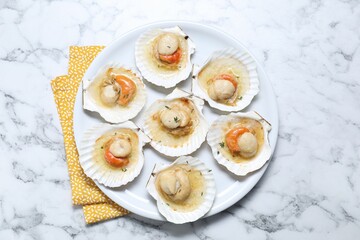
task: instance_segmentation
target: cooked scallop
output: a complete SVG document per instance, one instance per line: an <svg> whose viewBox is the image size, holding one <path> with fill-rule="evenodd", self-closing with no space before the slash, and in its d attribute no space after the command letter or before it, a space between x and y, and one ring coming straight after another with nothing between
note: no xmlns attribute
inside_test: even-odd
<svg viewBox="0 0 360 240"><path fill-rule="evenodd" d="M146 100L146 95L145 86L141 79L141 76L132 70L119 65L109 64L100 69L96 76L92 80L83 79L83 108L87 110L98 112L106 121L113 123L123 122L135 117L141 110L145 104Z"/></svg>
<svg viewBox="0 0 360 240"><path fill-rule="evenodd" d="M230 49L217 51L206 62L202 67L196 67L193 78L192 87L192 91L195 95L208 101L211 107L224 111L239 111L249 105L254 97L259 91L259 82L256 67L256 63L249 54L242 50Z"/></svg>
<svg viewBox="0 0 360 240"><path fill-rule="evenodd" d="M195 50L195 45L190 39L188 35L183 32L177 25L176 27L160 29L151 29L140 36L136 43L135 52L136 64L144 78L153 84L167 88L173 87L180 82L188 78L192 70L191 56Z"/></svg>
<svg viewBox="0 0 360 240"><path fill-rule="evenodd" d="M229 81L221 78L213 81L211 85L209 86L208 93L211 99L215 100L225 100L229 99L235 94L236 90L236 85Z"/></svg>
<svg viewBox="0 0 360 240"><path fill-rule="evenodd" d="M142 168L144 163L144 157L142 149L143 145L151 140L133 123L128 121L117 125L104 124L100 124L86 131L79 147L79 157L80 163L86 175L91 178L109 187L118 187L126 184L131 181L140 174Z"/></svg>
<svg viewBox="0 0 360 240"><path fill-rule="evenodd" d="M233 113L229 115L220 117L214 121L207 136L207 143L211 146L213 155L216 160L230 171L237 175L243 176L260 168L270 159L272 153L268 138L268 133L271 129L271 125L262 117L257 112L249 112L245 113Z"/></svg>
<svg viewBox="0 0 360 240"><path fill-rule="evenodd" d="M176 160L170 165L156 164L148 182L146 187L151 196L156 200L159 212L169 221L178 224L195 221L205 215L210 209L214 201L216 189L213 175L211 170L207 168L205 164L196 158L188 156L182 156Z"/></svg>
<svg viewBox="0 0 360 240"><path fill-rule="evenodd" d="M146 111L145 114L144 132L151 138L151 146L158 151L169 156L178 156L190 154L200 147L200 146L205 140L208 129L208 125L201 111L204 103L201 99L194 97L190 94L179 89L175 89L172 93L163 99L155 101Z"/></svg>
<svg viewBox="0 0 360 240"><path fill-rule="evenodd" d="M166 33L168 34L164 34L159 37L157 45L157 51L160 57L161 56L166 56L173 55L179 48L179 41L178 37L174 34Z"/></svg>

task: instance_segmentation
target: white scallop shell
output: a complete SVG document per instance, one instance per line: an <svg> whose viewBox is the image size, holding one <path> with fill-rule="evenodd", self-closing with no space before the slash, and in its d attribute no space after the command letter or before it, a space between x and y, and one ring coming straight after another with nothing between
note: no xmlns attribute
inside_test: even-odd
<svg viewBox="0 0 360 240"><path fill-rule="evenodd" d="M92 179L97 181L102 184L109 187L118 187L126 184L131 181L139 175L144 164L144 157L142 148L144 144L151 140L132 122L128 121L123 123L114 125L102 123L95 126L87 130L84 134L79 147L79 160L82 167L86 175ZM96 140L104 134L109 131L118 129L119 128L127 128L136 130L137 134L139 138L139 146L138 144L139 158L137 164L130 167L126 167L127 170L124 172L119 169L113 169L105 168L101 165L95 162L93 158L93 152ZM105 160L103 164L107 164Z"/></svg>
<svg viewBox="0 0 360 240"><path fill-rule="evenodd" d="M107 121L111 123L117 123L126 121L135 117L141 110L145 104L146 100L146 91L145 86L142 80L142 76L138 73L132 69L124 66L120 64L108 64L103 66L92 79L83 79L82 83L83 87L83 108L87 110L97 112ZM90 87L93 80L100 81L100 79L95 79L99 76L105 73L109 67L118 68L123 68L129 70L136 76L135 81L137 87L137 91L135 96L133 100L125 107L119 105L109 108L105 108L95 100L87 90Z"/></svg>
<svg viewBox="0 0 360 240"><path fill-rule="evenodd" d="M160 213L169 221L174 223L179 224L196 221L198 219L204 216L211 208L213 204L215 198L216 192L215 182L214 177L211 170L207 168L205 164L198 159L190 156L181 156L170 165L160 164L156 164L152 173L150 177L146 187L151 196L155 199L157 203L157 207ZM204 200L198 208L192 211L188 212L183 212L175 211L162 200L157 191L155 185L156 174L161 171L165 169L174 165L178 165L181 164L188 164L193 168L201 172L203 177L205 178L206 186L206 191L203 196Z"/></svg>
<svg viewBox="0 0 360 240"><path fill-rule="evenodd" d="M176 27L160 29L152 29L142 34L138 39L135 46L135 54L136 64L141 73L146 80L158 86L169 88L173 87L180 82L188 78L192 71L191 56L195 51L195 45L190 38L187 39L188 47L187 62L186 67L180 70L167 73L161 73L154 71L150 64L145 55L146 51L146 47L148 46L149 42L161 34L166 32L175 33L181 36L187 36L180 27L176 26Z"/></svg>
<svg viewBox="0 0 360 240"><path fill-rule="evenodd" d="M268 133L271 129L271 125L261 116L257 112L253 111L252 112L240 113L233 113L226 115L221 116L213 122L207 136L207 141L210 146L212 150L212 154L219 164L224 166L231 172L235 174L240 176L244 176L251 172L255 171L261 168L270 158L272 153L270 145L268 138ZM227 159L221 152L219 143L223 140L224 133L222 129L225 124L229 122L236 122L240 119L245 117L253 119L259 121L263 127L264 135L264 143L260 153L254 158L248 162L236 163Z"/></svg>
<svg viewBox="0 0 360 240"><path fill-rule="evenodd" d="M202 113L202 109L204 104L203 100L193 96L191 94L177 88L175 88L173 92L162 99L155 101L146 111L144 115L145 116L145 120L143 128L145 134L151 139L153 138L151 133L148 118L161 109L163 109L167 102L175 99L184 97L190 99L194 104L197 112L199 116L199 123L193 132L192 135L187 142L183 145L179 147L175 147L165 146L155 140L151 140L150 145L157 151L166 155L175 157L189 154L197 150L205 140L209 127L209 125L205 119L204 115Z"/></svg>
<svg viewBox="0 0 360 240"><path fill-rule="evenodd" d="M214 52L212 56L208 59L202 67L194 66L193 78L192 85L192 92L197 96L207 101L211 107L218 109L222 111L233 112L239 111L243 109L249 105L255 96L259 91L259 80L257 72L257 65L255 61L249 53L242 49L235 49L231 48L231 49L222 50ZM249 88L246 92L242 97L241 100L237 100L235 106L231 106L217 102L210 98L207 92L200 85L198 81L198 75L203 68L212 61L220 58L233 58L237 59L242 62L248 71L249 75Z"/></svg>

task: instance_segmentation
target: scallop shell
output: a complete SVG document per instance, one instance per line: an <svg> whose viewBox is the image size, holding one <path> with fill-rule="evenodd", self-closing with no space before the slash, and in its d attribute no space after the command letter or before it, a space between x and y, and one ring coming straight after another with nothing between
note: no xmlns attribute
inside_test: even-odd
<svg viewBox="0 0 360 240"><path fill-rule="evenodd" d="M79 148L79 160L82 167L86 175L92 179L97 181L102 184L109 187L118 187L126 184L131 181L139 175L144 164L144 157L143 153L142 148L144 144L150 141L150 139L132 122L128 121L123 123L115 125L107 124L103 123L95 126L85 132L81 141ZM100 164L94 161L93 156L93 152L96 140L104 134L109 131L118 129L120 128L126 128L136 130L139 140L138 149L139 153L139 157L138 162L134 165L130 167L126 167L127 170L125 172L120 169L113 169L105 168ZM103 164L107 164L105 160Z"/></svg>
<svg viewBox="0 0 360 240"><path fill-rule="evenodd" d="M135 71L122 65L118 64L108 64L99 69L99 70L93 79L83 79L83 108L87 110L97 112L107 121L111 123L117 123L126 121L135 117L141 110L144 106L146 101L146 91L145 86L142 80L142 76ZM90 94L89 89L94 81L101 81L100 76L104 74L109 67L116 68L123 68L128 70L128 75L132 77L136 77L131 79L136 83L137 88L137 92L133 100L125 107L118 105L113 106L115 107L105 107L99 104L99 100L94 99L94 97Z"/></svg>
<svg viewBox="0 0 360 240"><path fill-rule="evenodd" d="M259 92L259 80L257 72L257 65L255 61L249 53L244 50L240 49L235 49L231 48L231 49L222 50L214 52L212 56L208 59L202 67L194 67L193 79L192 84L192 92L197 96L201 98L206 100L212 108L218 109L222 111L233 112L239 111L243 109L249 105L253 99ZM249 82L249 88L246 92L242 97L241 100L237 100L235 106L231 106L215 101L209 97L208 93L200 85L198 79L198 75L204 67L206 67L210 62L220 58L234 58L239 60L246 68L248 72Z"/></svg>
<svg viewBox="0 0 360 240"><path fill-rule="evenodd" d="M182 30L180 27L176 26L176 27L160 29L153 29L146 32L141 35L138 39L135 46L135 54L136 64L141 73L145 79L154 84L160 86L167 88L173 87L180 82L188 78L192 71L191 56L195 51L195 45L190 38L187 38L188 50L186 67L178 71L164 72L160 73L155 71L147 59L146 54L148 44L155 38L160 34L168 32L177 34L184 37L188 37Z"/></svg>
<svg viewBox="0 0 360 240"><path fill-rule="evenodd" d="M202 109L204 104L203 100L193 96L191 94L177 88L175 88L173 92L162 99L155 101L146 111L144 115L145 116L145 120L143 128L144 132L151 140L150 144L153 148L159 152L169 156L175 157L189 154L197 150L205 140L209 127L209 125L205 119L204 115L202 113ZM166 105L166 102L183 97L190 99L194 104L200 119L199 118L199 123L192 134L192 135L186 143L179 147L175 147L165 146L158 142L153 139L150 129L149 122L149 118L158 111Z"/></svg>
<svg viewBox="0 0 360 240"><path fill-rule="evenodd" d="M160 213L169 221L174 223L179 224L196 221L198 219L204 216L211 208L213 204L215 198L216 192L215 182L214 177L211 170L207 168L205 164L198 159L190 156L181 156L170 165L160 164L156 164L147 184L146 188L150 195L155 199L157 203L157 207ZM206 190L203 196L204 200L199 207L192 211L188 212L183 212L175 211L162 200L156 189L155 184L156 174L165 169L174 165L178 165L181 164L188 164L193 168L201 172L205 180L206 184Z"/></svg>
<svg viewBox="0 0 360 240"><path fill-rule="evenodd" d="M240 113L233 113L225 116L221 116L213 122L207 136L207 141L210 146L212 150L212 154L219 164L224 166L231 172L235 174L240 176L244 176L251 172L255 171L259 169L270 159L272 152L268 138L268 133L271 129L271 125L261 116L257 112L253 111L252 112ZM261 123L263 127L264 135L264 143L260 153L252 159L247 162L237 163L227 159L221 152L219 143L220 143L224 133L222 129L225 124L229 122L236 122L240 119L245 117L256 120Z"/></svg>

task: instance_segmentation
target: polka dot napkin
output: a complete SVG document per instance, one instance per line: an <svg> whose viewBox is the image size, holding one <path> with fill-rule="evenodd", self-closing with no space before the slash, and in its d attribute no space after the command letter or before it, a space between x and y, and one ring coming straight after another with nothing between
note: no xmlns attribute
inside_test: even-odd
<svg viewBox="0 0 360 240"><path fill-rule="evenodd" d="M110 200L107 196L103 194L93 181L84 174L79 162L79 157L74 137L73 126L73 113L75 100L77 92L84 74L91 63L97 55L104 47L100 46L88 46L84 47L70 47L70 55L68 75L56 77L51 83L63 133L66 154L69 173L72 192L72 201L74 205L82 205L84 211L85 221L89 224L125 215L129 213L128 211Z"/></svg>

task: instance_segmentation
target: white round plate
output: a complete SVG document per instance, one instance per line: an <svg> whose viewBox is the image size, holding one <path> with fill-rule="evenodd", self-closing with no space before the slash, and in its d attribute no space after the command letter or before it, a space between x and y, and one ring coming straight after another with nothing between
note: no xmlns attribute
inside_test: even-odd
<svg viewBox="0 0 360 240"><path fill-rule="evenodd" d="M135 68L134 48L137 38L144 32L152 28L166 28L178 25L186 32L196 45L196 50L191 61L195 64L203 64L214 51L231 47L248 50L236 39L217 29L196 23L177 21L169 21L146 25L135 29L125 34L103 50L91 64L84 77L89 78L93 77L102 66L110 62L122 63ZM144 188L156 162L170 163L174 160L158 153L147 144L144 149L145 163L141 174L132 182L123 187L117 188L109 188L97 183L98 187L112 200L123 207L134 213L147 218L166 221L164 217L157 210L156 203ZM209 146L205 141L200 148L192 155L205 162L208 167L213 170L216 183L217 193L213 207L205 217L213 215L231 206L245 196L259 180L267 168L267 164L259 170L244 177L237 177L221 167L213 157ZM257 61L257 67L260 80L260 92L249 106L242 111L254 110L258 112L273 125L269 135L270 145L274 151L278 134L278 112L274 93L271 84L259 63ZM96 124L104 121L99 115L82 109L82 92L80 87L77 96L74 112L74 130L76 143L79 144L84 131ZM146 108L156 100L170 93L173 89L166 89L157 87L145 81L148 96L146 105L139 115L133 121L138 125L142 125L140 121ZM210 108L206 103L203 111L210 124L219 116L216 111ZM191 80L190 78L176 86L187 91L191 91Z"/></svg>

